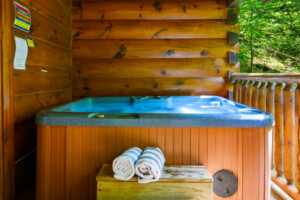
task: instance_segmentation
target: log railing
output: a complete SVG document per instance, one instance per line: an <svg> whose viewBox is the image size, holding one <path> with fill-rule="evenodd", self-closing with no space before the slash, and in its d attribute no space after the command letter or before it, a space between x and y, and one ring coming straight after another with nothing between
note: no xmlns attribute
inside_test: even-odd
<svg viewBox="0 0 300 200"><path fill-rule="evenodd" d="M235 101L270 113L275 117L275 126L273 129L272 154L272 181L294 199L300 199L300 177L299 134L300 94L300 73L286 74L270 74L234 73L230 75L233 85L233 97Z"/></svg>

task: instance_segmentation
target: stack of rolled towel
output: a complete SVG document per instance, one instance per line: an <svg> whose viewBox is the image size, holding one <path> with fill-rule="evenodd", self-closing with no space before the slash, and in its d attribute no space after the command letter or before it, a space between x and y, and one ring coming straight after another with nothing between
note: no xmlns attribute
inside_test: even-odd
<svg viewBox="0 0 300 200"><path fill-rule="evenodd" d="M127 150L122 154L113 160L113 168L114 176L116 179L123 180L128 180L132 178L135 174L135 170L134 168L135 164L139 158L142 152L143 151L139 148L135 147Z"/></svg>
<svg viewBox="0 0 300 200"><path fill-rule="evenodd" d="M162 173L163 167L166 160L162 152L159 148L151 147L146 148L143 153L141 149L136 147L129 149L122 154L113 161L113 169L115 178L121 180L128 180L134 176L134 174L137 174L139 183L147 183L157 181L160 177Z"/></svg>
<svg viewBox="0 0 300 200"><path fill-rule="evenodd" d="M165 158L162 152L159 148L147 147L144 151L135 165L135 169L136 173L138 176L138 182L141 183L147 183L156 181L160 178L163 168L165 162Z"/></svg>

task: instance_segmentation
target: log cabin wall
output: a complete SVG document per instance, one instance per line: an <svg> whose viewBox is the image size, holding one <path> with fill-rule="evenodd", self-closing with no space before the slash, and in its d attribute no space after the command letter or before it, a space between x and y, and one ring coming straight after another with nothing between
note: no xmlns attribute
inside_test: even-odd
<svg viewBox="0 0 300 200"><path fill-rule="evenodd" d="M30 36L34 41L36 47L28 49L28 55L26 65L26 70L14 70L14 105L15 141L15 175L16 197L28 185L35 180L35 159L36 135L35 114L42 109L62 103L67 101L71 101L72 95L72 87L71 83L72 69L72 61L71 44L72 40L71 31L72 18L71 9L71 0L17 0L16 2L29 9L31 13L31 28L28 34L22 31L14 29L14 35L25 39L25 36Z"/></svg>
<svg viewBox="0 0 300 200"><path fill-rule="evenodd" d="M228 71L240 71L236 58L239 47L236 40L239 29L237 22L237 15L238 9L227 8L227 0L109 0L73 0L73 7L73 98L80 98L90 96L123 96L146 95L197 95L206 94L226 96L230 86L226 77Z"/></svg>

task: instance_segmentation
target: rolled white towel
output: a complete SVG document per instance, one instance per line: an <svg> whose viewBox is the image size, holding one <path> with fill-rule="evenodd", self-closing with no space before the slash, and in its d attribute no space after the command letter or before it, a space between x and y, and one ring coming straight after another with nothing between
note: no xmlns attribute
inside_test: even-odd
<svg viewBox="0 0 300 200"><path fill-rule="evenodd" d="M162 152L159 148L149 147L147 147L144 151L135 165L135 169L136 173L138 176L138 182L141 183L146 183L158 181L162 173L162 170L164 166L165 161L166 161L164 156Z"/></svg>
<svg viewBox="0 0 300 200"><path fill-rule="evenodd" d="M136 147L132 148L131 148L122 153L121 155L114 159L113 164L113 168L114 176L116 179L123 180L128 180L132 178L135 174L135 167L134 169L135 164L139 158L142 152L143 151L139 148Z"/></svg>

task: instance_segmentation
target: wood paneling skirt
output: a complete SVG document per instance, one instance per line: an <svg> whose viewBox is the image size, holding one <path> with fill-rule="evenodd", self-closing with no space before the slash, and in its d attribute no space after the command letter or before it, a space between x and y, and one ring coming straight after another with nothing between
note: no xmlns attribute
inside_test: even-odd
<svg viewBox="0 0 300 200"><path fill-rule="evenodd" d="M166 164L171 165L204 165L212 175L217 171L225 169L233 172L238 180L238 190L234 195L227 199L246 200L258 200L269 199L271 150L271 127L261 128L196 128L132 127L104 127L50 126L38 125L37 154L37 199L53 199L57 200L62 199L96 199L96 175L103 163L111 163L114 158L119 155L128 148L137 146L143 149L148 146L156 146L162 149L166 158ZM219 197L214 194L214 199L223 199Z"/></svg>

